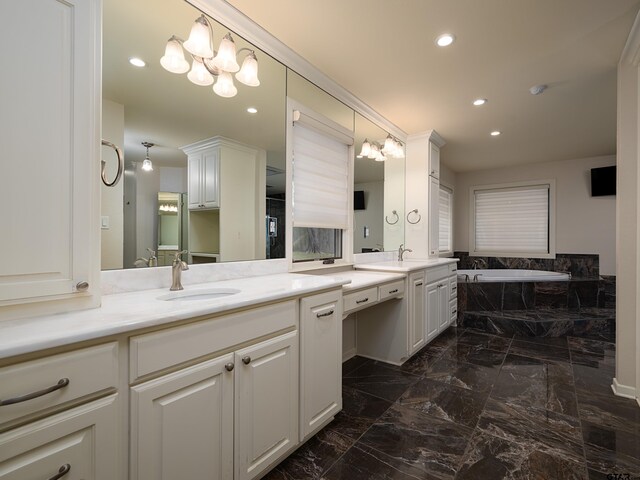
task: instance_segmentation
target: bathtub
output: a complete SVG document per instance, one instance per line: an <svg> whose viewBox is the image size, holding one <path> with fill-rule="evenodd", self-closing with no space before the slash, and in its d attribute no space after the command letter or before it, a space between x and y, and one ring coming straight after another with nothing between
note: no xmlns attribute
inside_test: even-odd
<svg viewBox="0 0 640 480"><path fill-rule="evenodd" d="M570 274L557 272L535 270L515 269L484 269L462 270L458 269L457 274L458 282L538 282L561 281L567 281L571 279Z"/></svg>

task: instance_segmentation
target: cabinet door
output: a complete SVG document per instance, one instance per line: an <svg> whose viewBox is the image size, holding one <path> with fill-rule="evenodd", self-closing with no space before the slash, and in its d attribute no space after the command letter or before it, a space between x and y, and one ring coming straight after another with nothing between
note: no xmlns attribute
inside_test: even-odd
<svg viewBox="0 0 640 480"><path fill-rule="evenodd" d="M0 129L2 141L2 174L0 178L0 198L4 206L13 205L3 210L3 229L6 233L0 236L0 251L5 252L0 271L0 305L22 303L42 297L48 300L74 297L72 303L86 303L95 290L95 304L77 306L86 308L98 304L99 246L99 167L100 63L99 58L100 32L100 2L89 0L23 0L0 2L0 29L5 40L0 43L0 57L6 66L0 76L1 107L0 112ZM89 282L89 288L81 293L76 288L79 282ZM65 305L57 308L67 311L77 307ZM36 51L38 61L28 61ZM38 34L24 34L27 24L30 31Z"/></svg>
<svg viewBox="0 0 640 480"><path fill-rule="evenodd" d="M119 453L119 446L124 439L118 438L119 413L117 408L118 396L113 395L90 403L0 434L0 479L5 480L47 479L54 478L56 474L68 471L62 478L66 480L110 480L121 478Z"/></svg>
<svg viewBox="0 0 640 480"><path fill-rule="evenodd" d="M189 155L188 160L188 209L194 209L203 208L204 204L204 201L202 189L202 180L203 160L201 152L196 154Z"/></svg>
<svg viewBox="0 0 640 480"><path fill-rule="evenodd" d="M235 405L235 480L245 480L254 478L285 455L297 444L298 432L298 367L299 363L297 330L235 352L236 374ZM185 478L205 478L194 476Z"/></svg>
<svg viewBox="0 0 640 480"><path fill-rule="evenodd" d="M300 441L316 432L327 421L336 415L342 408L342 315L340 307L342 299L341 291L327 293L301 299L301 382L300 398L301 420Z"/></svg>
<svg viewBox="0 0 640 480"><path fill-rule="evenodd" d="M439 147L432 142L429 142L429 175L439 180L440 170L440 151Z"/></svg>
<svg viewBox="0 0 640 480"><path fill-rule="evenodd" d="M438 300L439 312L439 326L438 331L440 332L446 329L449 325L451 316L450 305L450 297L448 279L443 279L441 283L439 283Z"/></svg>
<svg viewBox="0 0 640 480"><path fill-rule="evenodd" d="M164 376L131 388L131 478L141 480L222 479L233 478L233 397L234 373L226 368L233 368L233 355L229 354Z"/></svg>
<svg viewBox="0 0 640 480"><path fill-rule="evenodd" d="M438 331L440 318L439 313L440 308L439 305L439 293L438 282L427 284L426 292L427 322L426 320L427 330L427 342L433 339L437 335Z"/></svg>
<svg viewBox="0 0 640 480"><path fill-rule="evenodd" d="M425 314L425 288L424 283L425 277L424 272L409 275L409 325L410 347L410 354L412 354L421 348L426 343L426 328L427 324Z"/></svg>
<svg viewBox="0 0 640 480"><path fill-rule="evenodd" d="M439 254L439 182L436 178L430 177L429 180L429 203L428 214L429 224L428 228L429 232L429 257L437 257Z"/></svg>
<svg viewBox="0 0 640 480"><path fill-rule="evenodd" d="M202 202L206 208L216 208L220 207L219 196L219 159L220 157L219 148L216 149L205 151L202 156L203 165L202 188L203 195Z"/></svg>

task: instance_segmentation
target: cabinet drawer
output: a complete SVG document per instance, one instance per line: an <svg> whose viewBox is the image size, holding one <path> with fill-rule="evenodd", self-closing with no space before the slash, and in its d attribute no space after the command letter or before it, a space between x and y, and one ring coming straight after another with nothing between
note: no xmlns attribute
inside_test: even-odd
<svg viewBox="0 0 640 480"><path fill-rule="evenodd" d="M191 324L133 337L130 341L130 381L132 382L143 376L184 363L281 330L297 325L296 301L293 300L234 314L226 315Z"/></svg>
<svg viewBox="0 0 640 480"><path fill-rule="evenodd" d="M457 299L454 299L450 301L450 314L452 321L456 321L455 320L457 317Z"/></svg>
<svg viewBox="0 0 640 480"><path fill-rule="evenodd" d="M427 279L427 283L432 283L443 279L449 277L449 269L447 265L436 267L427 269L426 272Z"/></svg>
<svg viewBox="0 0 640 480"><path fill-rule="evenodd" d="M457 268L458 270L457 263L452 263L448 265L449 273L452 274L457 274Z"/></svg>
<svg viewBox="0 0 640 480"><path fill-rule="evenodd" d="M458 277L454 276L449 279L449 288L451 299L453 299L457 298L457 278Z"/></svg>
<svg viewBox="0 0 640 480"><path fill-rule="evenodd" d="M402 280L378 287L379 289L379 300L382 301L388 299L386 298L399 297L404 294L405 286L405 282Z"/></svg>
<svg viewBox="0 0 640 480"><path fill-rule="evenodd" d="M118 347L116 342L47 357L0 368L0 401L4 402L38 392L43 394L34 398L16 403L0 406L0 425L13 420L107 389L116 387L118 379Z"/></svg>
<svg viewBox="0 0 640 480"><path fill-rule="evenodd" d="M343 298L343 307L344 313L348 313L357 309L363 308L378 301L378 287L372 287L367 289L345 295Z"/></svg>

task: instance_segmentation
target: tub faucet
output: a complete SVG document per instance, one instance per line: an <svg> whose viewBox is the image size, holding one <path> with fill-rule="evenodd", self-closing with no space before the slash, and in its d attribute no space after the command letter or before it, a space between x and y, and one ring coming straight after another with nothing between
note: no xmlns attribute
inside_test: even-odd
<svg viewBox="0 0 640 480"><path fill-rule="evenodd" d="M405 249L403 248L404 244L400 244L400 246L398 250L398 260L399 262L403 261L403 256L405 252L412 252L412 250L410 249Z"/></svg>
<svg viewBox="0 0 640 480"><path fill-rule="evenodd" d="M478 259L474 259L472 263L472 269L477 269L479 264L479 260Z"/></svg>
<svg viewBox="0 0 640 480"><path fill-rule="evenodd" d="M172 283L170 291L183 290L183 287L181 283L181 275L182 271L188 270L189 268L186 262L181 259L181 254L188 252L184 250L176 253L172 265Z"/></svg>

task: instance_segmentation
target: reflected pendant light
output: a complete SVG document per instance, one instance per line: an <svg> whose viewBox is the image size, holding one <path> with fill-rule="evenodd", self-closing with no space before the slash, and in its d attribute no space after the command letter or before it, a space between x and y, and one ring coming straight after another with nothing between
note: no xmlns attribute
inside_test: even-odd
<svg viewBox="0 0 640 480"><path fill-rule="evenodd" d="M143 162L142 166L142 170L147 171L151 171L153 170L153 166L151 161L149 157L149 148L154 146L154 144L149 142L142 142L142 145L146 147L146 156Z"/></svg>

